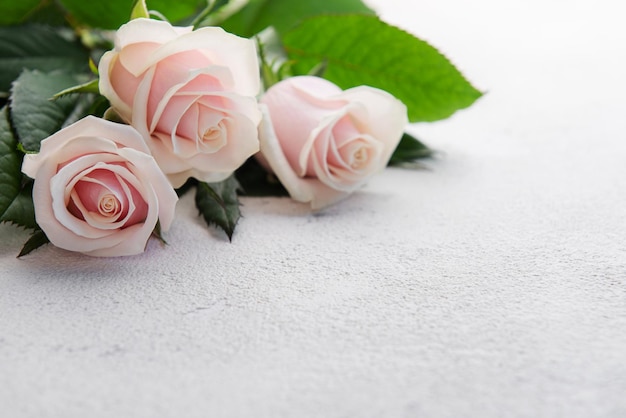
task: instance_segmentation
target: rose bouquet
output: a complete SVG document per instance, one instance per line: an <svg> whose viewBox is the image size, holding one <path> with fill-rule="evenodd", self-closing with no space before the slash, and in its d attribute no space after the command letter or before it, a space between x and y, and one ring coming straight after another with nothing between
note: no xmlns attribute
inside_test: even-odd
<svg viewBox="0 0 626 418"><path fill-rule="evenodd" d="M404 131L409 122L438 120L472 104L481 95L446 58L420 39L384 22L360 0L325 1L303 0L300 8L292 8L286 0L251 0L244 2L212 0L150 1L151 12L143 0L131 5L128 0L90 3L74 0L54 2L32 0L0 11L0 168L0 220L34 230L19 255L24 255L46 243L94 256L132 255L143 252L150 237L160 238L173 222L177 196L195 189L195 203L206 222L223 229L230 239L240 216L240 194L288 196L318 211L348 196L389 164L406 163L430 154L430 149Z"/></svg>

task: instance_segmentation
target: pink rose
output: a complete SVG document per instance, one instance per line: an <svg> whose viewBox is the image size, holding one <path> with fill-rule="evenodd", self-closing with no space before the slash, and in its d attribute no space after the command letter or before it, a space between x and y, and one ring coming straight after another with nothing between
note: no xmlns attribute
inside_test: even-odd
<svg viewBox="0 0 626 418"><path fill-rule="evenodd" d="M173 219L177 196L169 182L156 163L140 135L132 127L89 116L61 130L42 141L39 154L26 154L22 167L24 173L34 179L33 198L37 222L52 243L58 247L95 256L109 256L132 255L142 253L158 221L162 230L167 230Z"/></svg>
<svg viewBox="0 0 626 418"><path fill-rule="evenodd" d="M261 161L272 170L295 200L310 203L313 209L318 209L333 203L361 187L371 176L385 168L402 135L408 119L405 105L383 90L362 86L343 91L331 82L313 76L302 76L287 79L271 87L260 100L266 107L260 129Z"/></svg>
<svg viewBox="0 0 626 418"><path fill-rule="evenodd" d="M154 157L175 187L179 187L190 177L209 182L222 181L259 149L257 127L261 117L255 97L259 93L260 85L258 61L254 42L228 33L218 27L208 27L193 31L191 27L175 27L166 22L146 19L134 19L117 30L114 50L105 53L99 64L100 80L99 89L123 119L134 126L147 141Z"/></svg>

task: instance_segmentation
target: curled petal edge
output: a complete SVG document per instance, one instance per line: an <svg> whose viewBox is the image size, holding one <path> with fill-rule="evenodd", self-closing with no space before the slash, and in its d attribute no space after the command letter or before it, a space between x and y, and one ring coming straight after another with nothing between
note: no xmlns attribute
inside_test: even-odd
<svg viewBox="0 0 626 418"><path fill-rule="evenodd" d="M271 169L278 178L282 184L287 190L292 199L304 203L309 203L313 210L320 210L348 196L348 193L330 188L318 180L311 178L302 178L297 175L287 160L283 152L279 141L275 134L267 106L260 104L260 108L263 117L259 126L260 158L263 164Z"/></svg>

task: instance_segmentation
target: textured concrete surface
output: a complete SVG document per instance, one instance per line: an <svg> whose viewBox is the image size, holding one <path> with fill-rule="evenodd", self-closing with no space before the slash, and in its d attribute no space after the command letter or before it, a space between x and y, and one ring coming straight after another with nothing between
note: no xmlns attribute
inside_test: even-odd
<svg viewBox="0 0 626 418"><path fill-rule="evenodd" d="M231 245L218 233L204 228L189 198L182 200L166 249L153 242L145 255L121 259L93 259L48 247L20 261L14 257L27 234L10 226L0 226L0 400L4 417L626 417L626 124L625 111L626 32L621 21L624 12L616 1L538 1L517 2L444 0L413 2L384 0L383 16L423 37L444 51L487 95L471 109L437 124L412 126L410 130L441 153L424 171L390 169L350 199L317 216L285 199L244 199L244 216Z"/></svg>

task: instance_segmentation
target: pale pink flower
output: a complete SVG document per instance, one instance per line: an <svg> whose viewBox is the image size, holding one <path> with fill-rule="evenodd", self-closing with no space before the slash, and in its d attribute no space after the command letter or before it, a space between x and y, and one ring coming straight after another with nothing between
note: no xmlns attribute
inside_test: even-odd
<svg viewBox="0 0 626 418"><path fill-rule="evenodd" d="M356 87L344 91L329 81L313 76L300 76L286 79L271 87L261 99L264 115L260 128L261 153L259 158L265 166L273 171L294 199L303 202L310 202L312 209L318 209L333 203L353 192L365 184L372 176L385 168L402 135L408 121L406 106L387 92L367 86Z"/></svg>
<svg viewBox="0 0 626 418"><path fill-rule="evenodd" d="M114 49L104 54L99 64L100 80L100 92L109 99L112 106L126 122L132 124L146 140L155 158L174 186L179 187L190 177L211 182L223 180L259 149L257 127L261 117L255 98L260 88L258 61L254 42L228 33L218 27L208 27L193 31L191 27L175 27L166 22L146 19L135 19L122 26L116 33Z"/></svg>
<svg viewBox="0 0 626 418"><path fill-rule="evenodd" d="M39 154L26 154L22 167L24 173L34 179L33 198L37 223L55 246L93 256L117 256L138 254L144 251L146 244L158 222L162 231L167 231L173 219L177 197L169 182L156 163L139 133L130 126L115 123L89 116L59 131L42 141Z"/></svg>

